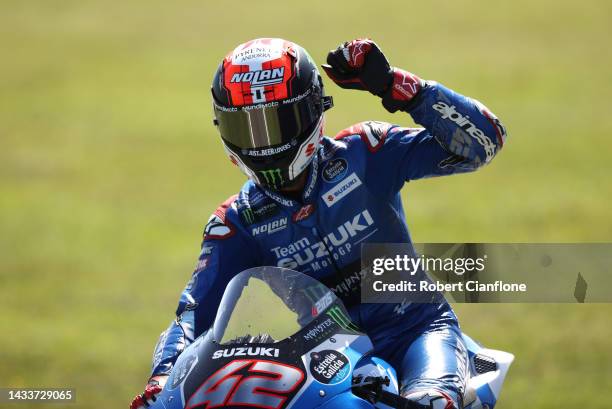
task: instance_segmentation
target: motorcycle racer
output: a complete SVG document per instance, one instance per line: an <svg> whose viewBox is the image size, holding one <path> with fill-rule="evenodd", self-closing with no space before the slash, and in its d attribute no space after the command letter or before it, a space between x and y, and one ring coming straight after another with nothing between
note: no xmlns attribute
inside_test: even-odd
<svg viewBox="0 0 612 409"><path fill-rule="evenodd" d="M409 128L376 121L361 122L344 129L333 138L323 136L324 112L333 106L333 100L325 94L320 73L308 53L297 44L280 39L258 39L240 45L221 62L212 85L214 121L229 159L249 178L238 194L229 198L212 214L204 230L204 238L196 267L180 298L175 319L161 335L154 353L151 377L145 393L134 398L131 408L145 407L156 398L182 349L211 327L226 285L235 274L254 266L275 265L301 271L328 285L345 303L354 322L372 339L375 354L391 363L398 370L402 395L427 408L461 408L467 368L467 355L456 316L446 302L431 304L368 304L360 302L360 243L411 243L399 192L406 181L472 171L490 162L503 146L507 133L497 118L482 104L402 69L391 67L378 45L367 38L346 42L330 52L323 67L329 78L342 88L364 90L378 96L386 110L407 112L423 128Z"/></svg>

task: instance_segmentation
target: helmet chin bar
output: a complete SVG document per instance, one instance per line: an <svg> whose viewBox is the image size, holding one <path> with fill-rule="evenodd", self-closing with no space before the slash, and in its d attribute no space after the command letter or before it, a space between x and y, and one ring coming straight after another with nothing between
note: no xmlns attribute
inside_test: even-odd
<svg viewBox="0 0 612 409"><path fill-rule="evenodd" d="M289 177L290 181L295 180L308 166L316 155L320 143L320 139L322 135L323 129L324 115L321 115L317 124L317 125L311 134L300 146L297 154L291 163L289 169Z"/></svg>
<svg viewBox="0 0 612 409"><path fill-rule="evenodd" d="M300 182L301 176L307 172L310 165L309 163L304 170L293 179L288 182L282 186L279 190L293 190Z"/></svg>
<svg viewBox="0 0 612 409"><path fill-rule="evenodd" d="M260 185L261 183L256 173L246 166L242 161L238 155L234 154L228 146L223 141L222 143L225 151L227 155L231 162L239 168L242 173L257 184Z"/></svg>
<svg viewBox="0 0 612 409"><path fill-rule="evenodd" d="M223 141L223 145L227 155L232 163L239 167L242 173L252 180L258 185L277 192L283 188L290 188L295 186L299 178L312 162L315 157L319 147L323 130L324 116L321 114L316 126L307 139L302 142L288 168L282 169L272 169L260 171L252 169L242 161L239 155L235 154L229 146ZM279 183L271 183L275 181Z"/></svg>

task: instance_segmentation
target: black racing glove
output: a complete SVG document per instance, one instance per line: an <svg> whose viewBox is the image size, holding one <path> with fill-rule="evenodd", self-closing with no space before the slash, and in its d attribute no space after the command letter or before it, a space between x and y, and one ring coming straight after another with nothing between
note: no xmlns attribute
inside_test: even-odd
<svg viewBox="0 0 612 409"><path fill-rule="evenodd" d="M328 53L327 64L322 66L328 76L339 86L346 89L366 90L382 98L383 105L388 111L407 110L412 99L423 86L423 81L415 75L397 68L392 68L381 50L376 43L368 39L357 39L350 42L346 42Z"/></svg>
<svg viewBox="0 0 612 409"><path fill-rule="evenodd" d="M350 42L346 42L328 53L327 60L328 65L322 66L329 77L338 85L343 88L352 89L366 90L375 95L382 96L392 81L392 72L389 64L385 56L376 43L368 39L357 39Z"/></svg>

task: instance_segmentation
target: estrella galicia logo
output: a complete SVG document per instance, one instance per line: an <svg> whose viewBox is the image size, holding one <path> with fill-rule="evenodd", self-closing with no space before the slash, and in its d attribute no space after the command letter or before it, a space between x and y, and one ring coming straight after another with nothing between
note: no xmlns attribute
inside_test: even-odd
<svg viewBox="0 0 612 409"><path fill-rule="evenodd" d="M345 176L348 168L348 165L346 160L342 158L336 158L328 161L323 169L322 174L324 180L331 183L336 182L341 179Z"/></svg>
<svg viewBox="0 0 612 409"><path fill-rule="evenodd" d="M281 169L278 168L274 169L270 169L259 171L259 172L265 181L269 186L279 186L283 184L283 179Z"/></svg>
<svg viewBox="0 0 612 409"><path fill-rule="evenodd" d="M310 355L310 372L317 381L324 384L336 384L341 382L347 378L350 373L350 360L343 354L334 350L323 350L319 352L312 352Z"/></svg>

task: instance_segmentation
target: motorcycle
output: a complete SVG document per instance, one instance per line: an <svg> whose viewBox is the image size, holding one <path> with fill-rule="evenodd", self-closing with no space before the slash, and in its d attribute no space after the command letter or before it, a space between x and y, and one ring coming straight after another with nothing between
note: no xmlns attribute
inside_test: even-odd
<svg viewBox="0 0 612 409"><path fill-rule="evenodd" d="M232 408L297 409L359 409L413 409L419 406L401 397L396 372L387 362L370 354L373 346L369 338L352 323L343 304L332 291L316 280L299 272L276 267L259 267L246 270L235 276L227 286L212 327L189 345L179 357L164 388L151 409L207 409L223 407ZM464 400L466 409L492 409L496 404L503 382L514 356L509 353L481 347L467 335L463 335L469 354L469 379Z"/></svg>

